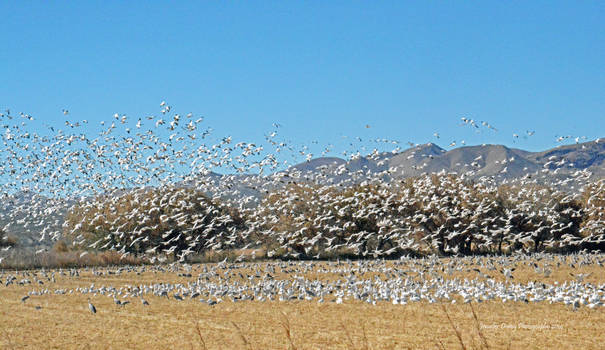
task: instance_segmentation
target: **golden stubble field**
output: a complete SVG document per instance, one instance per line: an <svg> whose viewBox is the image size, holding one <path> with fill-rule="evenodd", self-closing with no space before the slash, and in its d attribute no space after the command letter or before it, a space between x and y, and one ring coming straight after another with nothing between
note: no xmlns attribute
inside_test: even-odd
<svg viewBox="0 0 605 350"><path fill-rule="evenodd" d="M603 349L605 345L605 309L582 306L576 310L562 303L489 301L472 304L476 318L470 305L458 300L456 304L447 303L411 302L406 305L396 305L383 301L373 305L357 300L347 299L340 305L328 298L323 302L301 300L289 301L232 301L228 298L216 305L210 306L195 299L177 301L172 298L144 295L150 306L144 306L137 297L129 298L130 304L120 307L109 296L80 293L76 288L108 286L119 287L156 283L188 283L199 274L205 265L194 265L191 270L193 278L179 276L183 269L161 272L147 267L144 272L138 267L118 275L93 275L92 270L80 269L80 276L55 274L55 282L40 278L44 283L0 285L0 349L463 349L572 349ZM539 274L530 259L514 263L514 283L537 281L547 283L573 281L578 273L590 273L583 283L601 284L605 279L604 269L600 264L552 263L536 261L537 265L552 264L552 272L548 278ZM476 269L500 281L505 279L499 268L486 268L481 260L467 260L455 272L437 266L434 270L447 279L479 278ZM312 268L298 269L285 268L274 272L274 279L291 278L304 270L306 278L330 281L341 279L347 274L321 269L329 263L315 263ZM253 265L224 269L210 263L204 267L228 272L235 279L247 276L267 263ZM412 278L420 278L418 265L413 262L409 269L388 262L378 263L405 272ZM69 293L62 295L56 294L32 295L24 302L20 301L29 291L47 289L51 291L64 288ZM41 276L12 271L3 271L2 282L8 275L33 280ZM382 271L356 273L359 278L379 278ZM97 308L96 315L88 310L88 297ZM441 264L446 265L449 259L441 259ZM112 270L101 268L96 271Z"/></svg>

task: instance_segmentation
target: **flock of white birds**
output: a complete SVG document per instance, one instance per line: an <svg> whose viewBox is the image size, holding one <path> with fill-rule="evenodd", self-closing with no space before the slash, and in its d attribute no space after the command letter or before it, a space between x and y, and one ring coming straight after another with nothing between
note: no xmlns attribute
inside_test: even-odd
<svg viewBox="0 0 605 350"><path fill-rule="evenodd" d="M561 183L537 184L531 173L502 188L489 176L470 181L467 174L426 174L412 178L403 177L400 168L375 171L363 166L351 167L362 153L350 151L350 163L326 163L310 172L287 162L314 158L309 149L278 139L278 123L261 144L234 141L231 136L212 141L211 129L204 126L203 118L174 113L169 105L161 103L161 115L133 119L116 114L111 121L101 123L101 132L92 136L87 120L66 121L63 128L47 124L46 128L30 131L31 115L2 113L0 119L3 128L0 170L0 193L4 205L0 213L3 232L39 232L39 242L54 242L65 238L83 256L92 251L109 250L146 259L152 265L44 271L0 272L2 284L30 288L20 301L30 303L36 296L87 294L90 312L97 313L93 297L105 296L113 299L118 308L138 300L145 308L153 296L181 302L195 301L212 306L223 301L282 301L299 300L341 303L354 300L370 303L457 302L509 301L563 303L577 308L583 305L593 308L603 305L605 286L585 283L586 274L576 274L573 281L546 283L537 282L517 283L514 279L515 266L532 264L537 274L547 277L562 264L577 266L603 264L605 257L599 253L577 254L579 250L599 248L605 241L605 180L596 181L582 170L572 175L574 182L590 187L590 191L567 192L556 189ZM93 285L68 289L53 289L58 278L75 278L82 273L94 276L149 273L178 273L184 282L129 285ZM187 260L199 253L237 251L236 261L209 265L188 265ZM398 145L391 153L374 150L367 157L381 161L400 151L397 141L375 140L382 145ZM456 278L456 272L471 272L471 266L478 266L476 279ZM288 261L259 263L245 261L258 255L264 258L280 258ZM318 262L312 261L351 256L373 260ZM539 253L544 251L577 252L568 257ZM549 165L539 172L543 179L557 168ZM0 251L0 263L12 248L8 245ZM494 258L464 256L474 254L497 254ZM463 118L464 124L479 128L475 121ZM439 259L437 255L460 256L449 260ZM423 156L421 146L410 157ZM50 248L44 245L35 254L42 254ZM384 257L399 258L385 263ZM488 123L480 124L494 130Z"/></svg>
<svg viewBox="0 0 605 350"><path fill-rule="evenodd" d="M590 266L602 268L605 258L603 254L575 254L567 256L547 254L494 257L463 257L455 259L442 259L435 257L416 259L405 258L389 262L380 259L351 261L315 262L296 261L256 263L222 263L209 265L172 264L168 265L127 266L110 268L92 268L44 271L0 272L3 287L20 288L25 290L21 302L31 304L37 309L41 308L38 298L58 296L83 295L87 297L90 312L97 313L93 301L99 298L110 298L118 309L134 303L146 308L160 298L175 302L188 302L211 306L224 302L281 302L296 301L337 304L362 302L370 304L391 303L397 305L420 302L434 303L509 302L563 304L575 310L581 307L600 308L605 301L605 284L586 282L591 273L574 273L564 281L541 282L537 281L519 282L515 280L516 269L527 269L537 278L549 278L553 270L561 268L580 270ZM134 281L143 273L153 273L155 283L125 283L121 285L110 285L117 277ZM101 285L93 283L78 287L58 288L54 284L72 280L76 282L95 278ZM161 282L163 277L173 282Z"/></svg>
<svg viewBox="0 0 605 350"><path fill-rule="evenodd" d="M400 168L377 171L362 167L351 169L348 164L324 164L311 173L289 165L288 161L314 158L307 147L297 147L278 138L279 124L260 143L236 142L229 136L212 141L210 128L206 128L202 118L175 113L163 101L160 115L132 119L116 113L111 121L101 123L101 132L92 135L87 120L65 121L63 128L50 125L32 132L30 125L35 120L27 114L11 115L9 111L0 115L3 128L0 171L0 191L5 209L0 214L4 232L22 231L39 233L39 242L52 242L65 238L84 255L89 251L114 250L125 256L142 255L152 263L175 259L182 262L200 252L239 249L238 261L264 254L268 257L319 259L342 255L373 257L438 254L447 255L482 253L561 251L597 247L605 242L602 212L605 184L603 180L594 183L585 208L575 205L585 194L579 191L571 193L536 185L530 174L517 180L517 190L506 192L487 176L470 182L464 175L427 174L410 179L402 178ZM585 171L572 175L574 181L587 185L593 180ZM539 172L543 179L557 169L550 166ZM366 157L384 158L386 153L375 150ZM387 140L375 140L382 145L399 143ZM351 152L351 160L359 159L361 152ZM8 254L12 246L6 246L0 254ZM473 120L463 118L464 123L476 126ZM43 253L48 249L43 246L36 253ZM70 112L63 110L67 120Z"/></svg>

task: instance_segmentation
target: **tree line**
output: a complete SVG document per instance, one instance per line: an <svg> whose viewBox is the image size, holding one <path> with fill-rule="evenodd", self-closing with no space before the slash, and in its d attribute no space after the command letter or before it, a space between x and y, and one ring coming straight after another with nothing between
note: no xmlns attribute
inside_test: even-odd
<svg viewBox="0 0 605 350"><path fill-rule="evenodd" d="M515 252L571 252L585 249L600 250L605 248L605 179L592 182L579 193L570 193L535 184L494 186L468 180L455 175L431 174L398 181L384 182L367 182L344 188L334 185L320 185L313 183L294 183L265 195L258 206L251 208L236 208L193 188L147 188L101 197L72 208L63 224L63 235L74 249L100 250L113 249L125 254L165 255L182 259L209 251L256 249L271 258L328 258L340 256L355 257L395 257L403 255L440 255L509 254Z"/></svg>

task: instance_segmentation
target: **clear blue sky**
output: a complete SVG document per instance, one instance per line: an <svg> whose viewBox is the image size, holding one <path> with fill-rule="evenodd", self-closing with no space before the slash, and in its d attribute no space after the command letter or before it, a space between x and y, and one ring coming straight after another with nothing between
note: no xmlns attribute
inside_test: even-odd
<svg viewBox="0 0 605 350"><path fill-rule="evenodd" d="M555 147L555 135L605 137L605 1L521 1L517 2L409 1L302 1L163 2L85 1L14 1L0 3L0 78L0 108L32 114L37 120L60 125L66 120L60 110L70 109L69 119L97 122L118 113L136 118L159 113L159 103L164 99L179 112L202 115L218 136L233 135L234 139L250 141L261 139L275 121L283 125L281 135L302 144L316 139L321 144L333 143L340 137L384 138L421 143L435 142L446 148L450 142L465 140L467 144L496 143L533 150ZM469 126L459 126L461 116L491 123L499 132L483 128L479 135ZM535 130L535 136L513 142L513 132L523 136L527 130Z"/></svg>

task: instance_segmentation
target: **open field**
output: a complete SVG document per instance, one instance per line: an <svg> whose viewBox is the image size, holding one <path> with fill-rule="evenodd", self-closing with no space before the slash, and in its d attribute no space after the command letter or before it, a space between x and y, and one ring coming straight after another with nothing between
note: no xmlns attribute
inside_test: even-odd
<svg viewBox="0 0 605 350"><path fill-rule="evenodd" d="M601 349L605 340L605 316L601 302L605 288L605 255L547 255L509 257L343 262L279 262L158 266L86 269L57 271L2 272L0 291L0 349L271 349L437 349L464 348L471 349L566 348ZM96 306L96 315L89 310L88 299Z"/></svg>

